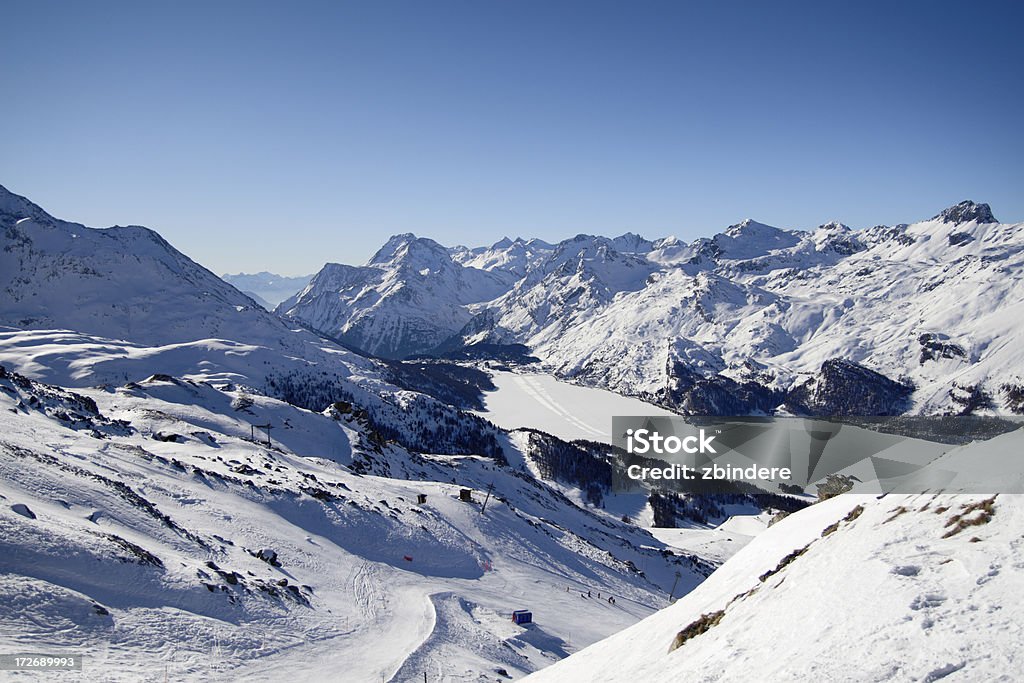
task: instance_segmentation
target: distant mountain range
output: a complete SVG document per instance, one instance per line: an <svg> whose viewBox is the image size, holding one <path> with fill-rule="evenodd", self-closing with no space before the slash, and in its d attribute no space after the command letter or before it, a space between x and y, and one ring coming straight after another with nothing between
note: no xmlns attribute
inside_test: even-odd
<svg viewBox="0 0 1024 683"><path fill-rule="evenodd" d="M785 230L746 219L709 238L686 243L671 237L652 241L631 233L616 238L582 235L557 243L506 238L487 248L444 247L429 239L408 234L393 236L365 267L328 264L305 289L280 304L276 311L375 355L391 358L450 352L482 345L523 344L557 376L645 397L687 413L812 413L851 414L1020 412L1024 361L1022 332L1024 224L997 223L988 205L965 201L921 222L856 230L832 221L811 231Z"/></svg>
<svg viewBox="0 0 1024 683"><path fill-rule="evenodd" d="M290 277L264 271L254 274L242 273L221 275L221 278L252 298L267 309L271 310L284 300L294 295L308 285L313 276L309 275Z"/></svg>

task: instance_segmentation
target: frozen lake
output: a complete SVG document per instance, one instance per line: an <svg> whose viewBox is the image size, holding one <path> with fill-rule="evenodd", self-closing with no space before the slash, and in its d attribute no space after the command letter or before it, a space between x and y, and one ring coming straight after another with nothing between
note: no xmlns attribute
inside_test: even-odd
<svg viewBox="0 0 1024 683"><path fill-rule="evenodd" d="M566 440L581 439L611 443L611 422L614 415L640 415L665 416L674 413L637 399L622 396L610 391L579 386L560 381L547 374L532 374L526 375L507 372L492 372L497 391L484 393L485 410L477 413L506 429L530 427L544 431Z"/></svg>

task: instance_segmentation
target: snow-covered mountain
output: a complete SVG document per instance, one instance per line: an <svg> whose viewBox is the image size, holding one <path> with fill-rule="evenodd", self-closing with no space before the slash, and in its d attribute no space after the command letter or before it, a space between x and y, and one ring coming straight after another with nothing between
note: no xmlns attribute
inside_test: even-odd
<svg viewBox="0 0 1024 683"><path fill-rule="evenodd" d="M27 375L71 387L134 381L157 373L200 380L233 382L262 391L274 391L267 381L283 377L329 376L352 390L369 382L375 392L383 383L380 368L371 361L303 329L295 329L174 248L153 231L142 227L95 229L54 218L33 203L0 187L0 281L5 295L0 301L0 361Z"/></svg>
<svg viewBox="0 0 1024 683"><path fill-rule="evenodd" d="M313 275L290 277L262 271L254 274L245 273L225 274L220 277L224 280L252 298L270 311L281 302L300 291L307 286Z"/></svg>
<svg viewBox="0 0 1024 683"><path fill-rule="evenodd" d="M1019 644L1024 609L1018 596L1024 588L1021 529L1024 519L1024 504L1018 495L960 496L934 494L887 496L844 494L786 517L756 538L693 591L659 613L526 679L530 681L648 681L655 683L685 680L732 681L958 681L1021 680L1024 670ZM990 453L992 442L952 452L943 457L969 463ZM1021 432L1005 434L1003 448L1021 448Z"/></svg>
<svg viewBox="0 0 1024 683"><path fill-rule="evenodd" d="M277 309L277 313L299 320L356 348L381 357L398 358L432 349L463 327L471 316L466 305L491 299L507 288L505 279L480 269L463 266L453 261L447 249L430 239L404 234L392 237L370 260L366 266L357 267L328 263L302 291L282 302Z"/></svg>
<svg viewBox="0 0 1024 683"><path fill-rule="evenodd" d="M244 339L250 342L272 340L298 346L287 326L248 297L178 251L152 230L136 226L95 229L53 218L36 205L0 186L0 286L5 294L0 300L0 324L21 329L70 329L80 333L147 344L171 344L205 338Z"/></svg>
<svg viewBox="0 0 1024 683"><path fill-rule="evenodd" d="M454 247L449 250L455 262L465 266L481 269L505 277L510 282L520 279L540 260L547 256L554 249L553 245L537 239L524 240L518 237L514 240L506 237L488 247L479 247L471 249L463 246Z"/></svg>
<svg viewBox="0 0 1024 683"><path fill-rule="evenodd" d="M639 288L653 267L635 254L649 251L654 244L631 232L613 239L581 235L554 246L537 239L505 238L486 248L444 247L429 239L407 234L393 236L364 267L328 263L306 288L280 305L276 311L355 347L385 358L399 358L432 351L468 328L485 327L475 315L486 303L486 317L499 310L501 304L487 304L493 300L524 302L504 320L521 337L542 326L544 320L557 320L562 327L574 324L576 311L583 314L605 304L619 291Z"/></svg>
<svg viewBox="0 0 1024 683"><path fill-rule="evenodd" d="M464 333L470 342L489 341L506 343L530 340L530 345L540 347L545 343L541 340L557 337L604 308L619 294L642 289L655 267L643 258L615 251L611 240L578 234L575 238L560 243L544 258L536 262L508 293L490 303ZM481 327L481 319L487 322Z"/></svg>
<svg viewBox="0 0 1024 683"><path fill-rule="evenodd" d="M998 224L987 205L963 202L919 223L854 230L834 221L810 231L783 230L747 219L712 237L687 244L671 237L652 242L630 235L612 239L582 235L522 256L529 242L505 240L482 250L455 249L457 260L518 278L503 295L463 308L475 314L458 334L438 347L445 351L473 344L525 344L556 375L652 399L685 412L919 413L1020 412L1024 347L1019 321L1024 293L1024 223Z"/></svg>

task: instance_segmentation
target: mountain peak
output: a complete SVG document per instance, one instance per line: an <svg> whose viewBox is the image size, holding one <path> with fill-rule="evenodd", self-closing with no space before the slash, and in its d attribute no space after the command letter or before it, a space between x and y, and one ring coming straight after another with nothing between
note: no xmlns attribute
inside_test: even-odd
<svg viewBox="0 0 1024 683"><path fill-rule="evenodd" d="M0 184L0 216L12 223L24 218L31 218L37 221L46 222L53 222L53 217L37 205L28 199L12 192Z"/></svg>
<svg viewBox="0 0 1024 683"><path fill-rule="evenodd" d="M411 232L395 234L390 237L381 248L381 250L391 247L397 247L418 239L416 235Z"/></svg>
<svg viewBox="0 0 1024 683"><path fill-rule="evenodd" d="M735 236L744 235L748 236L759 235L772 235L785 233L785 231L779 228L765 224L750 218L746 218L738 223L728 226L722 234L729 236ZM716 236L716 239L720 236Z"/></svg>
<svg viewBox="0 0 1024 683"><path fill-rule="evenodd" d="M617 250L624 253L646 253L652 250L654 246L653 242L644 238L639 234L631 232L627 232L612 239L611 244Z"/></svg>
<svg viewBox="0 0 1024 683"><path fill-rule="evenodd" d="M417 236L412 233L403 233L392 236L374 255L369 261L369 265L387 264L398 259L406 259L420 253L431 253L435 258L450 261L450 256L446 248L431 239Z"/></svg>
<svg viewBox="0 0 1024 683"><path fill-rule="evenodd" d="M940 220L946 223L959 224L973 221L981 224L998 222L994 217L988 204L984 203L976 203L970 200L965 200L944 210L931 220Z"/></svg>
<svg viewBox="0 0 1024 683"><path fill-rule="evenodd" d="M745 218L737 223L730 225L724 230L722 234L734 236L737 235L750 235L766 233L780 233L784 231L751 218Z"/></svg>

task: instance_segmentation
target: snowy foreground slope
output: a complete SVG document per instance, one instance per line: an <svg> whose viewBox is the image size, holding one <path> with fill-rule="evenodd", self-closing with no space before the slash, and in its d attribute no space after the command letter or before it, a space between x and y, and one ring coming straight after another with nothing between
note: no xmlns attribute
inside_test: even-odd
<svg viewBox="0 0 1024 683"><path fill-rule="evenodd" d="M1024 659L1020 647L1024 626L1024 501L1020 495L892 495L881 498L847 493L791 515L755 538L697 589L653 616L526 679L530 681L665 681L1018 681L1024 677Z"/></svg>
<svg viewBox="0 0 1024 683"><path fill-rule="evenodd" d="M3 371L0 383L0 590L5 609L0 619L0 648L6 652L49 650L85 654L88 680L162 680L166 668L173 680L278 680L286 674L301 680L418 680L424 675L471 681L500 669L515 678L630 624L663 604L674 572L683 571L682 591L693 588L710 570L710 565L669 553L645 531L579 507L532 478L479 457L416 456L393 444L381 446L354 416L331 410L320 416L259 395L237 411L239 392L159 375L124 387L70 392ZM273 448L250 440L251 423L276 423ZM534 611L534 625L513 626L508 613L524 606ZM358 474L384 465L397 478ZM472 489L474 502L458 500L461 488ZM595 596L598 591L617 596L615 606ZM491 483L495 490L484 512L480 508Z"/></svg>

